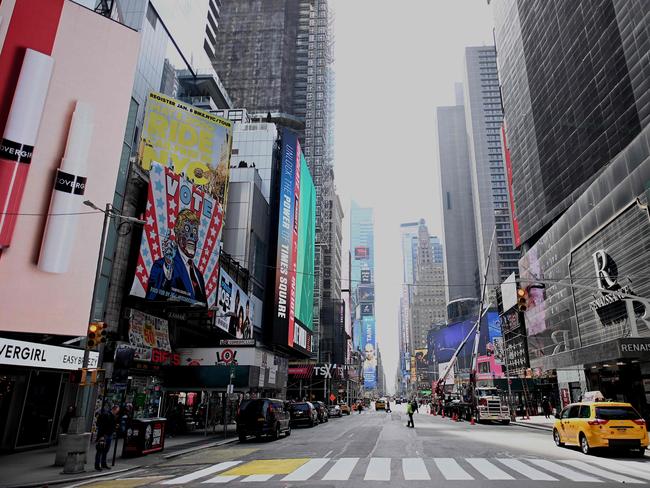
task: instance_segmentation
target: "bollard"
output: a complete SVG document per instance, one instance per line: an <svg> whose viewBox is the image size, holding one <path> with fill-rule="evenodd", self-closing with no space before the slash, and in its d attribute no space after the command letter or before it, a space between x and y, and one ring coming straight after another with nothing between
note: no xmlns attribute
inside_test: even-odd
<svg viewBox="0 0 650 488"><path fill-rule="evenodd" d="M75 451L68 453L63 470L63 474L70 474L81 473L85 471L85 457L86 453L82 451Z"/></svg>

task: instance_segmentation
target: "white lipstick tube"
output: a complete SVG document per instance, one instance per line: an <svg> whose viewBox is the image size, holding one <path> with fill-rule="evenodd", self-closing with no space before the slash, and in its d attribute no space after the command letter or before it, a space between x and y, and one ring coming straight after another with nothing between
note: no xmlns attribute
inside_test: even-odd
<svg viewBox="0 0 650 488"><path fill-rule="evenodd" d="M51 273L63 273L67 272L78 225L79 214L82 208L86 183L88 156L93 130L93 107L85 102L77 101L71 123L64 157L56 175L45 232L42 244L38 265L40 270Z"/></svg>

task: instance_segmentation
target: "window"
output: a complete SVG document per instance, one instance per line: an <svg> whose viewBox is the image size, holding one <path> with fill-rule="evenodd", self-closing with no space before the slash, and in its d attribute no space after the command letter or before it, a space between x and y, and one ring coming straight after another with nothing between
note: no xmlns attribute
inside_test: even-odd
<svg viewBox="0 0 650 488"><path fill-rule="evenodd" d="M577 406L571 406L569 410L568 417L569 418L578 418L579 416L579 409L580 407L576 405Z"/></svg>
<svg viewBox="0 0 650 488"><path fill-rule="evenodd" d="M584 405L580 407L579 418L583 419L587 419L590 418L591 414L591 407L588 405Z"/></svg>

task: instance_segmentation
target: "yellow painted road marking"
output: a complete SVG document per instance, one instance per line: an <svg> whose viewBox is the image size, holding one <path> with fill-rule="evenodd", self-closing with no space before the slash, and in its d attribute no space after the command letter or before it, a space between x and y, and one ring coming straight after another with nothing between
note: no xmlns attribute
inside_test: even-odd
<svg viewBox="0 0 650 488"><path fill-rule="evenodd" d="M252 461L222 473L223 476L230 476L234 475L241 476L259 475L268 474L272 475L289 474L308 462L310 458L295 458L293 459L281 459L259 460Z"/></svg>

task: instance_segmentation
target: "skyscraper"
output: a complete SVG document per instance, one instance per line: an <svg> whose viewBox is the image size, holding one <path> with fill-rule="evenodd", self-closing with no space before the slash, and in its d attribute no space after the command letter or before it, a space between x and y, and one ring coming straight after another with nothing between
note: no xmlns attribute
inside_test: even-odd
<svg viewBox="0 0 650 488"><path fill-rule="evenodd" d="M495 46L483 46L465 48L464 77L464 102L471 176L473 205L476 233L478 262L482 279L487 262L487 256L494 231L496 232L489 273L487 279L488 283L496 284L502 282L512 273L518 271L519 252L514 247L506 177L506 171L501 142L502 111L496 57Z"/></svg>
<svg viewBox="0 0 650 488"><path fill-rule="evenodd" d="M236 106L248 109L254 119L266 119L269 115L274 122L297 131L316 188L317 200L314 313L314 328L317 336L320 325L320 311L327 288L336 296L341 285L327 286L325 280L340 280L340 254L337 250L337 243L340 239L336 231L341 225L336 207L331 145L332 140L333 76L331 65L330 16L328 0L223 0L220 9L220 22L214 45L214 65L218 67L223 81ZM329 279L324 277L325 269L331 266Z"/></svg>
<svg viewBox="0 0 650 488"><path fill-rule="evenodd" d="M419 349L426 349L428 332L434 324L442 324L446 319L446 303L444 263L436 262L431 244L431 238L424 220L419 221L418 230L416 264L414 278L412 301L410 308L410 343L411 355L415 355L415 351Z"/></svg>
<svg viewBox="0 0 650 488"><path fill-rule="evenodd" d="M534 243L549 224L573 203L608 164L610 160L630 143L650 121L650 102L648 98L648 5L645 1L589 0L563 1L543 1L499 0L494 2L495 33L499 62L499 73L506 116L506 132L511 154L515 217L518 221L521 243Z"/></svg>
<svg viewBox="0 0 650 488"><path fill-rule="evenodd" d="M459 298L478 298L478 275L479 271L476 244L476 237L472 195L470 164L466 129L464 105L455 106L438 107L436 113L443 219L444 264L448 298L449 302Z"/></svg>
<svg viewBox="0 0 650 488"><path fill-rule="evenodd" d="M403 278L402 289L400 298L399 323L399 368L402 378L407 378L410 374L410 358L411 354L410 339L410 311L412 302L414 279L416 264L418 232L419 222L409 222L400 224L400 233L402 252L402 262Z"/></svg>

